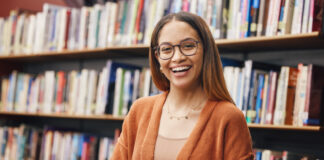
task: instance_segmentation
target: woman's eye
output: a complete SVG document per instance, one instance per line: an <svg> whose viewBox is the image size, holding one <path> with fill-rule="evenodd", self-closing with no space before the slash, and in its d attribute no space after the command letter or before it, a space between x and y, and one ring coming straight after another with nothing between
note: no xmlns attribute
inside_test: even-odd
<svg viewBox="0 0 324 160"><path fill-rule="evenodd" d="M183 44L182 47L184 49L191 49L195 48L195 44Z"/></svg>
<svg viewBox="0 0 324 160"><path fill-rule="evenodd" d="M172 50L172 48L170 47L165 47L161 48L161 51L164 52L171 52Z"/></svg>

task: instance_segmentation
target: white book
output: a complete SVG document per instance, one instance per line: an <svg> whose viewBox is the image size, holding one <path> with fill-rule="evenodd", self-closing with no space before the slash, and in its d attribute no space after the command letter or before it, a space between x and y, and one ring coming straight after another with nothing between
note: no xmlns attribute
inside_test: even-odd
<svg viewBox="0 0 324 160"><path fill-rule="evenodd" d="M22 34L23 28L25 26L23 26L25 19L25 14L20 14L18 17L16 24L16 30L14 34L14 40L13 53L16 55L18 55L22 53L20 49L21 47L21 39L23 32Z"/></svg>
<svg viewBox="0 0 324 160"><path fill-rule="evenodd" d="M307 84L308 70L308 66L307 66L300 64L299 63L298 69L297 82L296 89L294 106L293 117L293 125L298 126L303 126L303 116L305 107Z"/></svg>
<svg viewBox="0 0 324 160"><path fill-rule="evenodd" d="M273 18L274 14L273 15L274 11L275 5L274 5L276 1L277 0L271 0L269 3L268 13L265 13L269 16L267 17L266 30L265 35L268 36L270 36L271 31L272 27L273 20L272 16Z"/></svg>
<svg viewBox="0 0 324 160"><path fill-rule="evenodd" d="M225 66L224 69L224 79L225 77L226 86L228 90L229 91L231 96L232 96L232 86L233 86L232 82L234 67L232 66Z"/></svg>
<svg viewBox="0 0 324 160"><path fill-rule="evenodd" d="M7 101L6 111L11 112L9 111L13 111L14 107L15 91L16 91L17 79L17 73L18 75L17 71L13 71L10 76L9 83L9 87Z"/></svg>
<svg viewBox="0 0 324 160"><path fill-rule="evenodd" d="M194 13L192 14L197 14L197 0L191 0L190 8L189 12ZM169 3L171 3L170 1Z"/></svg>
<svg viewBox="0 0 324 160"><path fill-rule="evenodd" d="M24 51L27 54L31 54L33 52L33 48L35 40L36 28L36 16L34 15L30 15L29 18L29 23L27 36L27 40L26 45Z"/></svg>
<svg viewBox="0 0 324 160"><path fill-rule="evenodd" d="M149 96L150 92L151 75L150 69L146 69L144 74L145 74L144 80L144 84L143 95L145 97Z"/></svg>
<svg viewBox="0 0 324 160"><path fill-rule="evenodd" d="M228 39L232 39L233 37L234 24L236 19L233 17L235 17L234 8L234 0L229 0L229 4L228 17L228 22L227 33L226 38ZM216 1L213 3L217 3L217 1Z"/></svg>
<svg viewBox="0 0 324 160"><path fill-rule="evenodd" d="M114 94L113 111L113 116L120 116L119 112L120 100L122 84L123 69L119 67L120 68L117 68L116 72L116 76L115 87Z"/></svg>
<svg viewBox="0 0 324 160"><path fill-rule="evenodd" d="M89 76L89 82L87 95L86 108L86 114L89 115L93 114L94 112L95 98L97 82L97 72L95 70L91 70Z"/></svg>
<svg viewBox="0 0 324 160"><path fill-rule="evenodd" d="M96 48L96 41L97 43L96 37L97 29L98 19L98 15L102 7L101 5L97 4L94 7L90 8L89 13L89 26L87 44L87 48L92 49Z"/></svg>
<svg viewBox="0 0 324 160"><path fill-rule="evenodd" d="M312 31L313 22L314 16L314 4L315 0L310 0L311 2L310 3L309 16L307 33L311 33Z"/></svg>
<svg viewBox="0 0 324 160"><path fill-rule="evenodd" d="M53 107L54 98L55 84L55 72L53 71L46 71L45 74L45 86L44 101L44 105L43 112L46 113L52 113Z"/></svg>
<svg viewBox="0 0 324 160"><path fill-rule="evenodd" d="M239 78L238 85L237 100L235 102L237 106L240 110L243 110L243 96L244 82L245 84L244 80L244 76L245 72L244 68L241 68L240 71L239 76L238 80Z"/></svg>
<svg viewBox="0 0 324 160"><path fill-rule="evenodd" d="M129 10L129 13L131 13L127 15L130 17L128 17L130 22L129 22L128 26L126 42L127 45L131 45L132 43L132 41L135 37L135 24L137 16L137 12L138 8L139 0L131 0L131 3L132 1L130 8L131 6L131 10ZM161 10L159 9L162 8L163 10L163 6L161 4L158 10L157 8L157 11ZM164 2L159 0L160 4Z"/></svg>
<svg viewBox="0 0 324 160"><path fill-rule="evenodd" d="M118 10L117 9L117 3L107 2L109 5L110 6L109 9L108 18L109 16L108 29L107 42L107 46L110 46L114 44L115 42L114 43L115 35L115 24Z"/></svg>
<svg viewBox="0 0 324 160"><path fill-rule="evenodd" d="M10 53L10 41L11 28L10 21L9 19L5 21L3 32L4 33L3 36L3 48L2 55L9 55Z"/></svg>
<svg viewBox="0 0 324 160"><path fill-rule="evenodd" d="M20 96L19 105L19 111L17 112L27 112L27 99L29 88L29 84L30 78L31 78L29 74L24 74L23 81L23 89Z"/></svg>
<svg viewBox="0 0 324 160"><path fill-rule="evenodd" d="M128 104L131 99L130 90L131 85L132 73L130 70L126 70L124 74L124 82L123 86L124 85L123 89L124 89L122 97L123 101L122 111L122 115L127 115L128 111Z"/></svg>
<svg viewBox="0 0 324 160"><path fill-rule="evenodd" d="M35 43L33 49L33 53L39 53L43 50L44 42L43 44L44 40L44 32L45 24L44 26L45 22L45 14L42 12L38 12L36 15L36 23L35 27L36 25L35 34Z"/></svg>
<svg viewBox="0 0 324 160"><path fill-rule="evenodd" d="M135 101L137 98L139 94L139 86L140 76L140 72L139 70L135 70L134 73L133 89L132 98L132 103L135 102Z"/></svg>
<svg viewBox="0 0 324 160"><path fill-rule="evenodd" d="M80 22L80 10L75 8L72 8L71 11L69 27L68 40L67 44L68 43L67 47L70 51L71 50L77 49L77 38L79 34L79 28L77 23Z"/></svg>
<svg viewBox="0 0 324 160"><path fill-rule="evenodd" d="M45 135L45 140L44 144L45 142L44 153L44 160L51 160L51 156L50 152L51 154L52 145L53 139L52 141L53 137L53 131L47 131Z"/></svg>
<svg viewBox="0 0 324 160"><path fill-rule="evenodd" d="M237 104L238 103L234 101L237 99L237 94L238 96L237 92L239 92L238 89L239 83L240 83L239 79L240 69L239 67L234 67L233 74L233 78L234 82L233 80L232 93L232 97L233 101Z"/></svg>
<svg viewBox="0 0 324 160"><path fill-rule="evenodd" d="M39 96L41 76L38 76L34 81L32 85L31 92L31 97L30 95L29 100L30 104L28 108L28 112L35 113L37 112L38 108L38 102Z"/></svg>
<svg viewBox="0 0 324 160"><path fill-rule="evenodd" d="M278 84L276 96L276 101L274 115L273 123L276 125L284 125L285 121L286 106L287 94L288 85L289 73L289 67L285 66L282 66L278 81Z"/></svg>
<svg viewBox="0 0 324 160"><path fill-rule="evenodd" d="M106 47L107 42L108 26L109 19L108 17L110 14L110 4L108 1L102 9L99 23L100 27L99 32L99 37L98 46L99 48L103 48Z"/></svg>
<svg viewBox="0 0 324 160"><path fill-rule="evenodd" d="M299 34L301 33L302 19L303 8L304 0L295 0L295 4L294 9L292 25L291 33L294 34Z"/></svg>
<svg viewBox="0 0 324 160"><path fill-rule="evenodd" d="M58 31L58 36L57 49L58 51L62 51L64 49L65 43L65 34L68 29L67 26L67 15L68 9L62 8L59 12L60 15Z"/></svg>
<svg viewBox="0 0 324 160"><path fill-rule="evenodd" d="M304 3L302 18L302 24L301 33L307 33L308 31L309 19L310 15L309 10L310 12L310 6L311 8L310 4L311 0L305 0Z"/></svg>
<svg viewBox="0 0 324 160"><path fill-rule="evenodd" d="M270 24L267 36L273 36L277 35L278 21L279 17L280 9L281 0L275 0L273 3L273 5L272 10L270 14L271 14Z"/></svg>
<svg viewBox="0 0 324 160"><path fill-rule="evenodd" d="M155 15L156 7L157 7L156 5L156 1L150 1L149 6L148 8L147 6L147 12L146 16L147 16L145 27L145 33L144 44L149 44L150 42L150 38L153 31L154 15Z"/></svg>
<svg viewBox="0 0 324 160"><path fill-rule="evenodd" d="M293 17L295 2L295 0L286 0L285 3L284 11L283 20L281 24L279 24L280 30L281 31L277 33L280 35L289 34L291 33L291 28Z"/></svg>
<svg viewBox="0 0 324 160"><path fill-rule="evenodd" d="M81 9L80 26L79 37L78 35L79 39L78 44L78 49L85 49L86 47L86 34L87 26L88 28L87 22L89 11L90 9L87 7L83 6Z"/></svg>
<svg viewBox="0 0 324 160"><path fill-rule="evenodd" d="M106 98L107 92L107 87L109 83L107 80L108 76L108 70L105 66L100 74L98 86L97 90L96 103L96 109L95 114L104 114L107 100Z"/></svg>
<svg viewBox="0 0 324 160"><path fill-rule="evenodd" d="M80 88L78 97L76 114L81 115L85 114L85 106L87 99L87 94L86 94L88 91L88 87L89 71L86 69L82 69L80 79L80 84L79 86Z"/></svg>
<svg viewBox="0 0 324 160"><path fill-rule="evenodd" d="M6 36L7 36L6 39L7 43L6 44L7 51L6 52L8 56L13 50L12 41L14 41L14 35L12 35L14 30L15 33L14 27L13 29L15 23L16 23L18 15L17 11L15 10L13 10L11 11L10 12L9 18L8 23L9 21L8 25L8 29L7 32L8 32Z"/></svg>
<svg viewBox="0 0 324 160"><path fill-rule="evenodd" d="M77 104L80 88L80 76L78 72L76 71L71 71L70 74L72 81L71 79L72 84L70 84L70 88L71 87L69 91L69 106L68 113L71 114L77 113L76 112L77 108Z"/></svg>

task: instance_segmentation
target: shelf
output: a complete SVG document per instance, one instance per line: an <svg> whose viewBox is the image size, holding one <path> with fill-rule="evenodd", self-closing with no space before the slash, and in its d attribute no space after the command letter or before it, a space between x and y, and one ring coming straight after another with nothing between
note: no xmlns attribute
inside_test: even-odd
<svg viewBox="0 0 324 160"><path fill-rule="evenodd" d="M66 60L87 59L92 58L90 59L97 58L112 58L133 57L131 58L138 57L147 57L148 53L148 46L142 45L134 45L132 46L115 46L107 48L90 49L76 50L65 50L61 52L46 52L34 54L24 55L18 55L0 56L0 61L26 62L44 61L48 61L59 60L59 61Z"/></svg>
<svg viewBox="0 0 324 160"><path fill-rule="evenodd" d="M74 115L58 113L53 113L49 114L43 113L27 113L7 112L0 112L0 116L4 116L21 117L41 117L45 118L46 117L51 118L70 119L75 119L94 120L101 120L106 121L104 120L123 121L125 117L117 117L110 115ZM300 126L282 125L268 125L252 124L248 124L249 129L255 129L280 130L284 130L303 131L321 131L323 127L317 126L306 126L298 127Z"/></svg>
<svg viewBox="0 0 324 160"><path fill-rule="evenodd" d="M301 34L289 35L285 35L269 37L252 37L241 39L232 40L228 39L224 40L216 40L216 45L217 43L220 53L229 52L250 52L265 51L269 52L277 50L299 50L306 49L324 49L324 39L319 32L313 32L311 33Z"/></svg>
<svg viewBox="0 0 324 160"><path fill-rule="evenodd" d="M248 124L248 127L251 129L261 129L278 130L285 130L302 131L319 131L323 129L319 126L300 126L284 125L269 125L253 124Z"/></svg>
<svg viewBox="0 0 324 160"><path fill-rule="evenodd" d="M252 37L241 39L237 39L233 40L229 39L217 40L215 41L218 47L221 54L228 52L252 52L263 51L286 50L315 49L324 49L324 40L319 32L315 32L311 33L294 35L286 35L270 37ZM60 60L70 60L96 58L111 58L148 57L149 47L148 45L134 45L130 46L114 46L106 48L99 49L95 49L73 50L74 51L67 50L60 52L47 52L35 54L27 55L20 55L0 56L0 61L23 62L47 61Z"/></svg>
<svg viewBox="0 0 324 160"><path fill-rule="evenodd" d="M118 117L110 115L74 115L59 113L53 113L49 114L43 113L26 113L8 112L0 112L0 116L4 116L21 117L39 117L46 118L44 117L52 118L69 119L76 119L93 120L104 120L119 121L123 121L124 117Z"/></svg>

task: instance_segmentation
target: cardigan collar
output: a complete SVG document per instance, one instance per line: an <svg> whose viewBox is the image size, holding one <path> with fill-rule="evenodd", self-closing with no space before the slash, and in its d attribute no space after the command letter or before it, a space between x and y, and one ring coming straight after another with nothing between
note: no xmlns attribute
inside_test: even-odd
<svg viewBox="0 0 324 160"><path fill-rule="evenodd" d="M164 104L168 94L168 92L164 92L156 98L151 116L151 120L150 120L141 150L141 159L149 160L153 160L154 156L154 152L156 141L158 134L162 110ZM208 100L200 114L199 118L188 138L187 141L182 148L179 153L177 157L177 159L181 158L182 159L189 159L189 158L201 135L217 103L218 102L214 101Z"/></svg>

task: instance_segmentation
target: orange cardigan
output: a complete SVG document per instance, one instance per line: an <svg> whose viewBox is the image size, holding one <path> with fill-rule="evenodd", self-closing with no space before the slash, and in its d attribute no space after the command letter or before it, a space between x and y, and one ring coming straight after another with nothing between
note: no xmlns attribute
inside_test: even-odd
<svg viewBox="0 0 324 160"><path fill-rule="evenodd" d="M178 160L185 160L189 159L200 160L207 160L211 159L216 160L248 160L253 159L252 145L251 138L245 119L241 111L232 104L228 102L224 102L208 101L202 111L197 123L177 157ZM125 160L129 159L140 160L154 160L154 150L159 128L160 118L161 118L162 108L167 96L167 92L159 95L139 99L133 104L130 111L124 121L120 138L119 138L113 153L112 160Z"/></svg>

